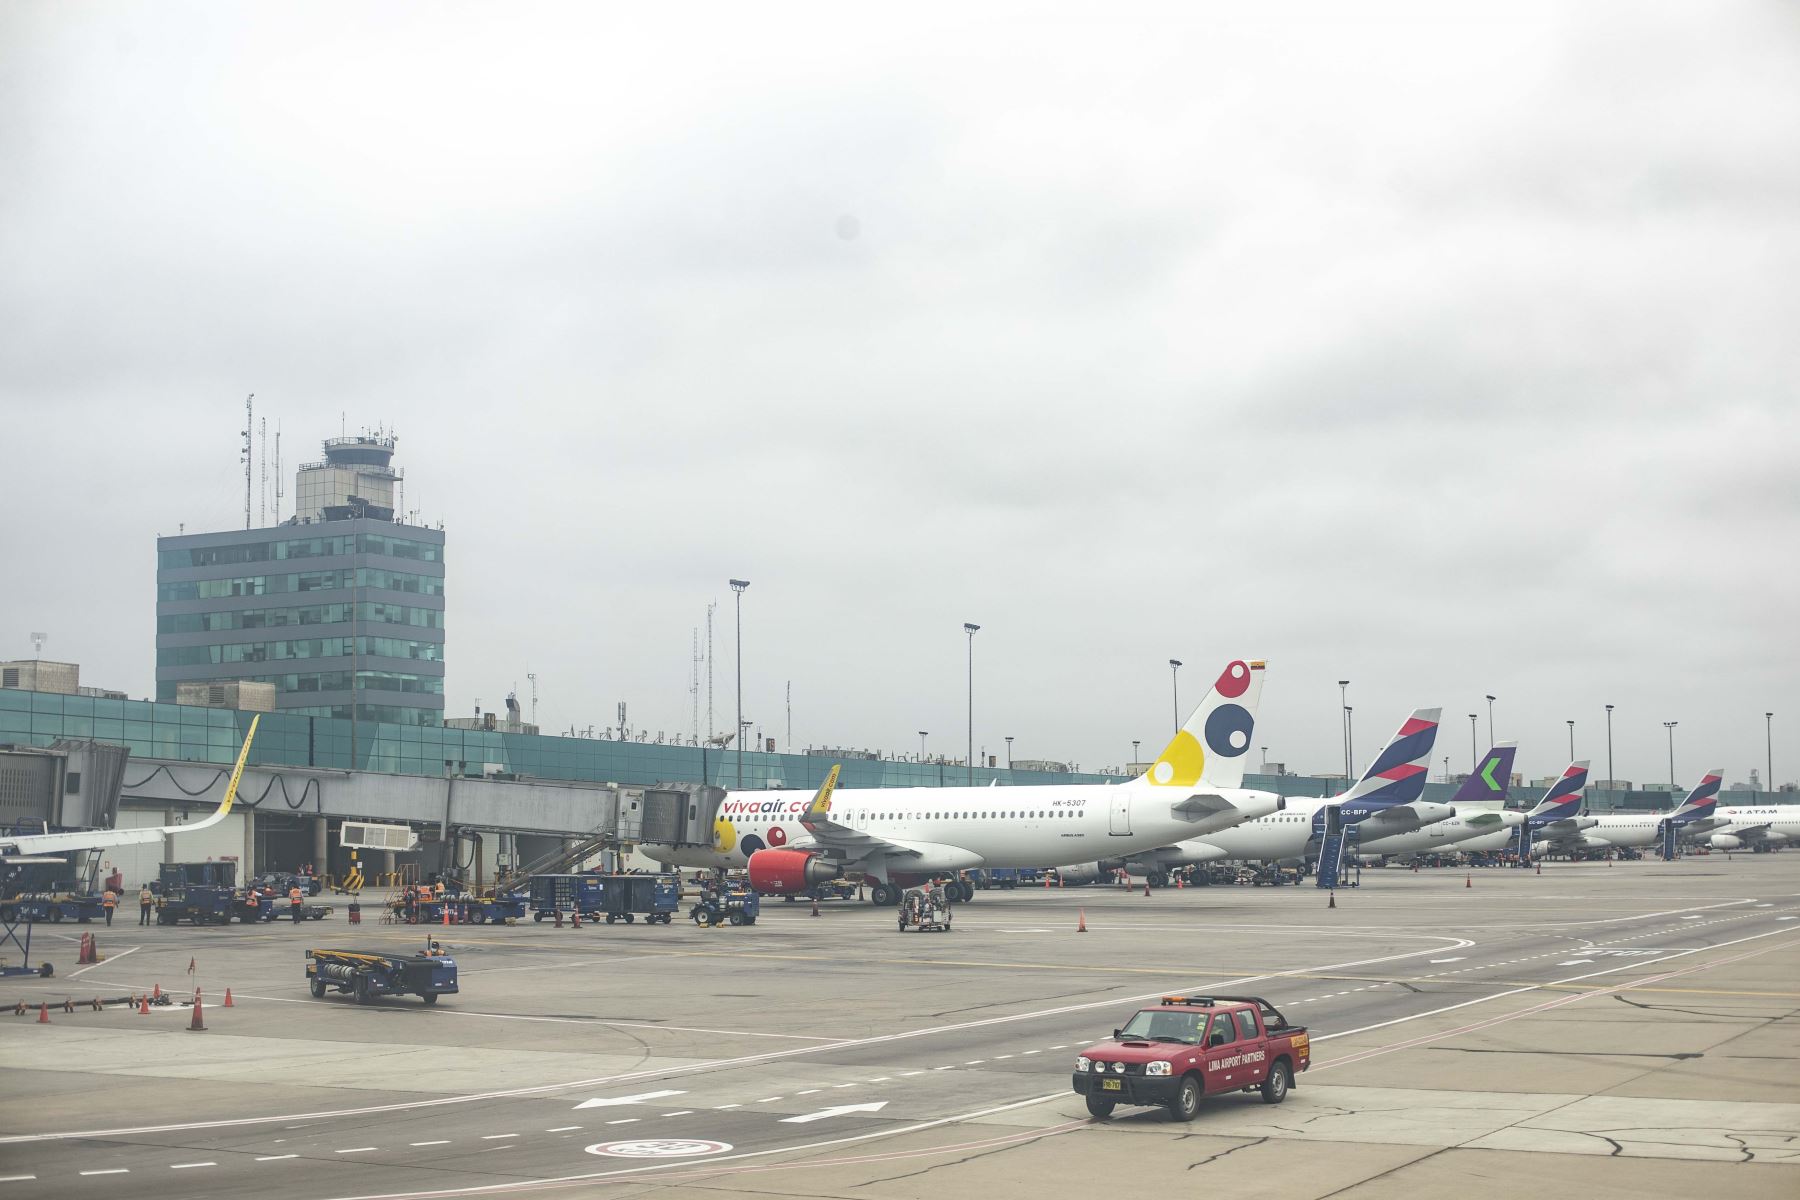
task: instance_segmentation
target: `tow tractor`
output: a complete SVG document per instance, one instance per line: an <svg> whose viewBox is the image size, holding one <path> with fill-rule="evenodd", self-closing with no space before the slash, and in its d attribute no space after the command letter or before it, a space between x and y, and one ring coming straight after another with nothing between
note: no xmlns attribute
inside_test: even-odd
<svg viewBox="0 0 1800 1200"><path fill-rule="evenodd" d="M754 925L760 910L760 894L747 886L728 884L719 887L703 887L700 899L690 910L689 915L696 925L703 927L728 923L732 925Z"/></svg>
<svg viewBox="0 0 1800 1200"><path fill-rule="evenodd" d="M905 932L911 929L922 932L937 931L952 931L952 914L947 892L942 888L928 890L914 888L905 892L898 909L898 932Z"/></svg>
<svg viewBox="0 0 1800 1200"><path fill-rule="evenodd" d="M455 960L441 954L434 941L426 952L410 956L381 951L366 951L315 948L305 951L305 972L313 998L323 998L329 990L352 994L358 1004L368 1004L384 995L417 994L427 1006L435 1004L440 996L459 992Z"/></svg>
<svg viewBox="0 0 1800 1200"><path fill-rule="evenodd" d="M1292 1025L1269 1001L1258 996L1163 996L1158 1006L1141 1009L1108 1040L1082 1051L1075 1061L1072 1090L1084 1096L1089 1113L1101 1119L1110 1115L1117 1104L1161 1105L1178 1121L1193 1121L1203 1097L1235 1092L1259 1091L1264 1103L1280 1104L1294 1085L1295 1076L1310 1066L1310 1041L1306 1027Z"/></svg>

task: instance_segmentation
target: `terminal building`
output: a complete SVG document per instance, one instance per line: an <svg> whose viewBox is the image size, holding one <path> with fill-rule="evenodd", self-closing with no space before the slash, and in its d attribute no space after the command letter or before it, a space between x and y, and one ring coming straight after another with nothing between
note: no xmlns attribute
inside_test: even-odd
<svg viewBox="0 0 1800 1200"><path fill-rule="evenodd" d="M251 683L272 685L277 710L298 715L417 727L441 726L444 710L444 532L398 522L394 493L403 476L391 465L397 438L381 433L328 439L324 460L299 467L295 516L275 526L158 538L155 698L163 703L198 697L196 688Z"/></svg>

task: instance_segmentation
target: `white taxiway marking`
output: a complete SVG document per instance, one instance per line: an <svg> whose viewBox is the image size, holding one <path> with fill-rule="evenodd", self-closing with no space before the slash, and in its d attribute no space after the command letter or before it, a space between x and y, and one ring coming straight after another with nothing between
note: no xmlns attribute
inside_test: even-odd
<svg viewBox="0 0 1800 1200"><path fill-rule="evenodd" d="M378 1147L368 1147L348 1148L335 1150L334 1153L341 1154L348 1154L368 1152L373 1152L379 1149Z"/></svg>
<svg viewBox="0 0 1800 1200"><path fill-rule="evenodd" d="M682 1090L669 1090L665 1089L625 1097L607 1098L592 1098L574 1106L577 1110L590 1108L614 1106L642 1103L652 1100L685 1094Z"/></svg>
<svg viewBox="0 0 1800 1200"><path fill-rule="evenodd" d="M639 1121L639 1118L627 1118L606 1122L610 1125L617 1125L629 1123L635 1123Z"/></svg>
<svg viewBox="0 0 1800 1200"><path fill-rule="evenodd" d="M1428 959L1429 964L1441 964L1455 962L1464 960L1464 956L1459 956L1455 957Z"/></svg>
<svg viewBox="0 0 1800 1200"><path fill-rule="evenodd" d="M33 1174L24 1174L20 1175L0 1176L0 1182L33 1181L38 1177Z"/></svg>
<svg viewBox="0 0 1800 1200"><path fill-rule="evenodd" d="M808 1123L850 1113L863 1112L876 1112L886 1107L887 1101L855 1105L836 1106L808 1114L804 1114L782 1119L782 1123Z"/></svg>
<svg viewBox="0 0 1800 1200"><path fill-rule="evenodd" d="M690 1115L696 1110L678 1110L662 1114L665 1117L677 1117L683 1115Z"/></svg>
<svg viewBox="0 0 1800 1200"><path fill-rule="evenodd" d="M741 1103L733 1103L715 1106L715 1111L733 1109L742 1107Z"/></svg>
<svg viewBox="0 0 1800 1200"><path fill-rule="evenodd" d="M545 1129L545 1132L561 1132L578 1131L583 1127L576 1125L571 1126L557 1127Z"/></svg>
<svg viewBox="0 0 1800 1200"><path fill-rule="evenodd" d="M217 1166L216 1161L209 1161L205 1162L200 1162L171 1164L169 1169L185 1169L211 1167Z"/></svg>
<svg viewBox="0 0 1800 1200"><path fill-rule="evenodd" d="M796 1093L796 1095L800 1095L815 1094L824 1089L806 1089Z"/></svg>
<svg viewBox="0 0 1800 1200"><path fill-rule="evenodd" d="M297 1158L298 1154L289 1154L256 1157L253 1161L262 1162L283 1160Z"/></svg>
<svg viewBox="0 0 1800 1200"><path fill-rule="evenodd" d="M413 1147L423 1147L450 1144L450 1140L435 1140L431 1141L425 1141L410 1143L409 1145ZM281 1157L294 1157L290 1155Z"/></svg>
<svg viewBox="0 0 1800 1200"><path fill-rule="evenodd" d="M1564 966L1581 965L1591 963L1592 959L1581 958L1581 959L1568 960L1557 963L1558 966Z"/></svg>
<svg viewBox="0 0 1800 1200"><path fill-rule="evenodd" d="M91 1170L78 1172L82 1176L100 1176L127 1173L129 1173L129 1169L120 1169Z"/></svg>
<svg viewBox="0 0 1800 1200"><path fill-rule="evenodd" d="M141 948L140 946L133 946L125 950L110 956L101 962L94 963L69 973L67 977L72 978L79 976L88 971L102 965L109 965Z"/></svg>
<svg viewBox="0 0 1800 1200"><path fill-rule="evenodd" d="M503 1140L516 1138L521 1136L515 1132L495 1135L482 1135L481 1140Z"/></svg>

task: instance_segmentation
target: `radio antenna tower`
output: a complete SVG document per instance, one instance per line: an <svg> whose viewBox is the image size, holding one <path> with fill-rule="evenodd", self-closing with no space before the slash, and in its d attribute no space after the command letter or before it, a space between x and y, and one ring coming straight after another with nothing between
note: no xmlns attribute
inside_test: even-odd
<svg viewBox="0 0 1800 1200"><path fill-rule="evenodd" d="M269 484L268 459L268 443L266 416L258 419L260 462L260 477L258 490L259 502L259 525L267 527L268 523L268 488Z"/></svg>
<svg viewBox="0 0 1800 1200"><path fill-rule="evenodd" d="M251 393L246 398L246 417L245 426L242 432L243 444L241 457L244 467L245 496L244 511L245 529L251 528L252 502L253 435L255 426L253 400L255 395Z"/></svg>
<svg viewBox="0 0 1800 1200"><path fill-rule="evenodd" d="M275 451L274 455L275 471L274 498L275 496L274 513L275 523L280 525L280 513L283 499L285 494L283 479L281 472L281 454L280 449L281 433L280 422L278 418L275 440Z"/></svg>
<svg viewBox="0 0 1800 1200"><path fill-rule="evenodd" d="M699 694L700 652L698 627L693 627L692 632L692 639L689 688L692 708L692 735L697 745L699 738Z"/></svg>
<svg viewBox="0 0 1800 1200"><path fill-rule="evenodd" d="M707 735L710 740L715 734L714 719L713 688L713 616L718 603L714 601L708 604L706 612L706 683L707 705Z"/></svg>

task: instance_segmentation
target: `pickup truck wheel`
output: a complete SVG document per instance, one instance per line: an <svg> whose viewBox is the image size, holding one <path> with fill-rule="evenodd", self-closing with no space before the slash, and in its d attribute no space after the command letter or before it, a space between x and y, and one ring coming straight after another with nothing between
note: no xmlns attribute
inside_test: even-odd
<svg viewBox="0 0 1800 1200"><path fill-rule="evenodd" d="M435 993L427 993L421 997L424 1004L428 1006L434 1005L438 1002L439 994Z"/></svg>
<svg viewBox="0 0 1800 1200"><path fill-rule="evenodd" d="M315 977L310 982L310 987L311 995L315 998L323 998L326 993L326 985L323 979Z"/></svg>
<svg viewBox="0 0 1800 1200"><path fill-rule="evenodd" d="M1089 1113L1096 1118L1108 1118L1112 1113L1116 1105L1115 1101L1090 1092L1086 1097L1086 1106Z"/></svg>
<svg viewBox="0 0 1800 1200"><path fill-rule="evenodd" d="M1175 1098L1169 1105L1171 1117L1176 1120L1186 1122L1192 1121L1197 1115L1200 1106L1201 1092L1198 1078L1190 1074L1183 1078Z"/></svg>
<svg viewBox="0 0 1800 1200"><path fill-rule="evenodd" d="M1266 1104L1280 1104L1285 1098L1291 1084L1291 1068L1285 1060L1277 1060L1261 1087L1261 1097Z"/></svg>

